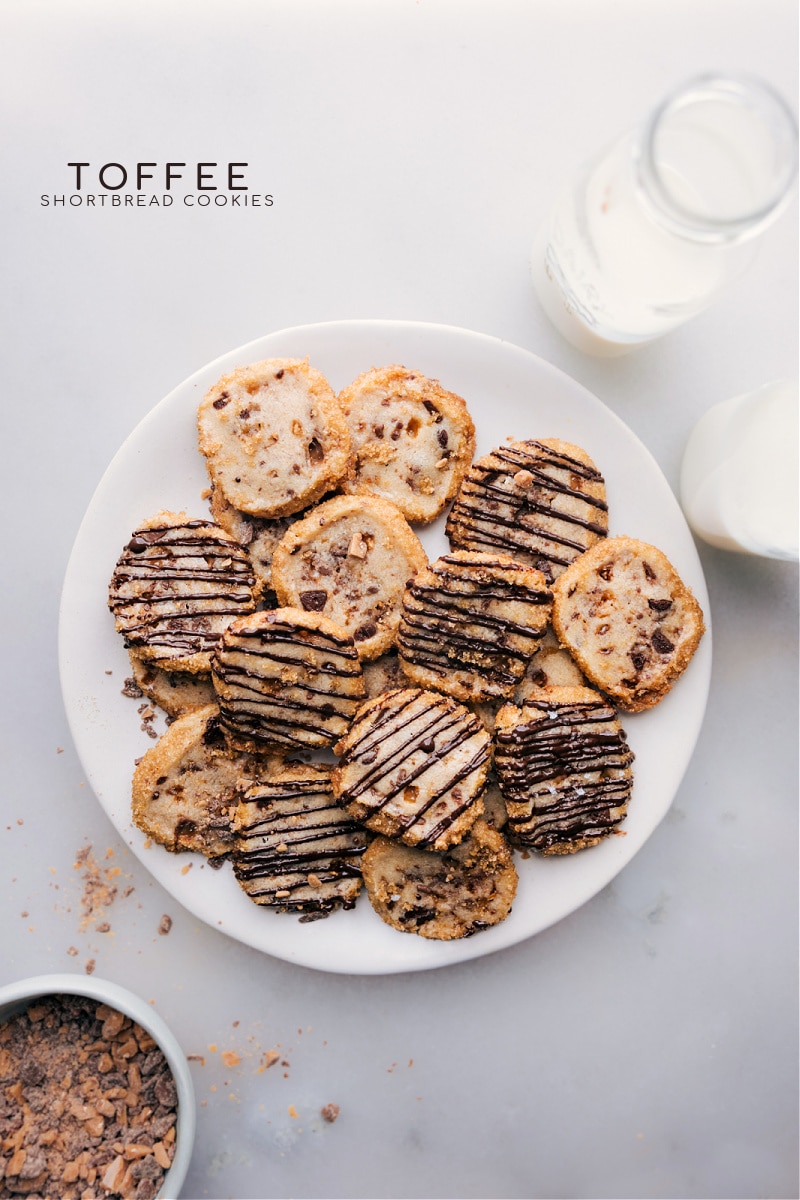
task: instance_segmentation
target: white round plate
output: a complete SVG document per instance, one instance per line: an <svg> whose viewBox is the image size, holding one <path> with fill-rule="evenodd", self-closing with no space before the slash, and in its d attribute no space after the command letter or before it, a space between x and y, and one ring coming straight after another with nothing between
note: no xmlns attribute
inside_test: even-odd
<svg viewBox="0 0 800 1200"><path fill-rule="evenodd" d="M64 701L76 747L90 783L110 819L152 875L197 918L248 945L299 965L342 973L375 974L427 969L475 958L512 945L548 927L593 897L631 860L667 812L691 756L703 718L710 678L711 639L709 630L684 676L656 709L623 720L636 759L634 788L624 835L573 856L517 858L520 882L512 912L505 922L466 940L444 943L398 932L381 922L363 895L355 909L309 923L257 907L241 891L229 866L215 871L198 855L172 855L156 845L149 847L130 819L130 790L134 761L154 743L141 731L136 702L122 696L121 687L130 670L126 652L106 606L108 582L121 550L139 521L162 508L205 516L206 469L196 446L196 409L207 388L233 368L267 357L308 357L337 391L370 367L400 362L435 378L466 399L477 429L477 454L484 454L508 438L557 437L583 446L598 464L607 481L611 533L628 534L656 545L667 554L708 615L708 598L699 558L679 506L655 461L633 433L591 393L555 368L526 351L491 337L444 326L392 321L346 321L286 329L254 341L202 368L159 403L130 435L102 477L79 531L65 577L60 616L59 660ZM431 559L448 549L442 519L419 533Z"/></svg>

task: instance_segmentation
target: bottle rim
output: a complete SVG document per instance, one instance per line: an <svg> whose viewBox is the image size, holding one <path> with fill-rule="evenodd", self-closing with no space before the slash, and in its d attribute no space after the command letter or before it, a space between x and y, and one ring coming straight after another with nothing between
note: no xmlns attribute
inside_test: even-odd
<svg viewBox="0 0 800 1200"><path fill-rule="evenodd" d="M641 131L634 155L634 163L639 189L658 219L682 235L701 241L739 241L758 233L780 213L791 193L798 173L798 126L794 115L782 97L770 84L753 75L708 73L691 79L669 94L653 112ZM657 154L657 139L667 120L682 109L702 99L724 99L757 111L772 129L782 157L770 194L761 204L732 216L718 216L692 208L674 193L659 164Z"/></svg>

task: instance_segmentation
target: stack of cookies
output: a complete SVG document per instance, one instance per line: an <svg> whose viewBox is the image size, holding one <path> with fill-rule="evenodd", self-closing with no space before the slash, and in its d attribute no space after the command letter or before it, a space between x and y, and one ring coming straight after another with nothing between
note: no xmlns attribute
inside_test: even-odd
<svg viewBox="0 0 800 1200"><path fill-rule="evenodd" d="M109 605L132 661L130 688L167 712L168 730L135 767L132 808L135 824L170 851L198 851L217 864L228 860L242 889L255 903L312 920L354 906L362 889L385 923L436 940L465 937L505 919L518 883L514 849L550 856L585 851L620 830L632 790L632 757L617 711L637 712L658 703L685 669L704 631L701 609L662 553L629 537L610 537L604 478L585 450L557 439L513 440L474 462L475 430L465 400L419 372L396 365L369 370L338 394L307 360L269 359L239 369L217 381L198 406L199 447L209 470L209 515L163 512L144 518L123 549L110 580ZM450 551L430 563L415 529L445 514Z"/></svg>

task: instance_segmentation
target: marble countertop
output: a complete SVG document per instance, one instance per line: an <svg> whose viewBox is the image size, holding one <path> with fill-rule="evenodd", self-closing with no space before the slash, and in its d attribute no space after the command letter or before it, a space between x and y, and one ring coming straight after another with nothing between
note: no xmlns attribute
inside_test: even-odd
<svg viewBox="0 0 800 1200"><path fill-rule="evenodd" d="M590 154L637 119L682 79L708 69L748 70L770 79L793 103L797 93L797 10L789 0L650 0L465 3L430 0L162 3L10 2L0 12L0 94L6 121L2 363L8 516L2 611L4 689L2 855L3 932L0 983L39 973L92 970L149 998L192 1057L199 1131L183 1199L288 1197L775 1198L798 1196L797 1013L797 567L730 554L698 544L710 596L714 649L710 698L696 750L667 817L627 868L580 910L516 947L445 969L387 976L327 975L253 951L190 916L149 875L94 799L69 734L56 665L59 597L71 546L94 488L119 445L156 402L206 362L265 333L300 324L359 317L435 322L487 333L532 351L580 381L637 433L675 488L689 430L711 404L797 372L797 202L765 237L755 264L709 311L661 341L619 360L590 360L561 340L540 309L530 286L529 245L560 184ZM263 206L59 206L39 198L75 194L73 162L87 162L82 197L104 163L243 163ZM320 1116L326 1104L340 1106L335 1123Z"/></svg>

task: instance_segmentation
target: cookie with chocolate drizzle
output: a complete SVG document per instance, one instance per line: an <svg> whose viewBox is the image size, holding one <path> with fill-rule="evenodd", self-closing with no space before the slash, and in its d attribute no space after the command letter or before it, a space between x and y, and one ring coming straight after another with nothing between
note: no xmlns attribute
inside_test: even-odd
<svg viewBox="0 0 800 1200"><path fill-rule="evenodd" d="M212 663L212 680L220 709L220 724L232 748L259 754L269 749L294 751L302 749L329 748L345 733L365 693L363 677L355 642L343 629L319 614L292 608L258 612L232 623L223 635Z"/></svg>
<svg viewBox="0 0 800 1200"><path fill-rule="evenodd" d="M557 439L512 441L476 461L468 471L449 514L445 531L453 548L504 554L542 571L548 581L555 579L573 560L608 533L608 512L604 479L587 453L581 448Z"/></svg>
<svg viewBox="0 0 800 1200"><path fill-rule="evenodd" d="M406 586L397 643L401 666L408 679L421 687L432 687L463 701L478 701L509 697L525 673L526 665L538 649L551 615L552 597L542 573L504 556L457 550L418 572Z"/></svg>
<svg viewBox="0 0 800 1200"><path fill-rule="evenodd" d="M330 783L331 766L295 764L276 771L245 789L233 814L234 851L232 858L234 873L243 890L256 904L305 915L307 920L326 916L337 908L352 909L362 887L361 860L369 836L333 799Z"/></svg>
<svg viewBox="0 0 800 1200"><path fill-rule="evenodd" d="M377 837L366 850L363 863L364 879L369 900L382 920L397 930L439 940L452 940L467 937L501 922L509 914L519 880L510 849L502 835L479 818L462 842L441 853L407 846L384 837Z"/></svg>
<svg viewBox="0 0 800 1200"><path fill-rule="evenodd" d="M208 673L212 654L224 630L237 617L254 612L261 590L246 552L228 533L209 519L189 519L186 514L161 511L142 523L134 532L118 559L110 582L108 604L128 648L134 649L139 658L170 672Z"/></svg>
<svg viewBox="0 0 800 1200"><path fill-rule="evenodd" d="M553 687L532 691L521 707L506 705L497 714L495 730L495 769L506 803L508 817L507 832L512 843L548 855L568 854L595 845L612 834L625 818L632 787L632 754L615 709L593 689L578 687Z"/></svg>
<svg viewBox="0 0 800 1200"><path fill-rule="evenodd" d="M440 851L461 840L484 810L481 795L491 762L491 738L477 716L448 696L415 688L394 690L361 705L350 729L333 749L341 758L332 775L333 792L349 814L375 832L394 837L409 845L419 845Z"/></svg>
<svg viewBox="0 0 800 1200"><path fill-rule="evenodd" d="M665 555L655 547L630 537L614 537L596 545L559 577L554 586L553 628L559 640L577 662L586 677L625 710L635 712L650 708L665 696L685 670L699 644L705 628L701 607Z"/></svg>

